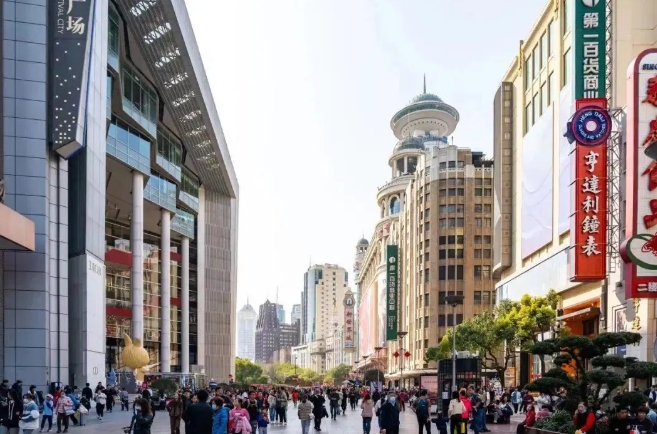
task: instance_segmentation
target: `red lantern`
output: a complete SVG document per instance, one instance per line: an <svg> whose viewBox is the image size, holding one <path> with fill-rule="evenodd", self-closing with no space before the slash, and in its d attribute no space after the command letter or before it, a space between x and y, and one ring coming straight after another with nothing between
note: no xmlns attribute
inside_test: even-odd
<svg viewBox="0 0 657 434"><path fill-rule="evenodd" d="M407 350L404 354L405 357L408 358L411 356L411 353L408 351Z"/></svg>
<svg viewBox="0 0 657 434"><path fill-rule="evenodd" d="M393 354L395 358L398 358L400 355L398 351L394 351L396 352Z"/></svg>

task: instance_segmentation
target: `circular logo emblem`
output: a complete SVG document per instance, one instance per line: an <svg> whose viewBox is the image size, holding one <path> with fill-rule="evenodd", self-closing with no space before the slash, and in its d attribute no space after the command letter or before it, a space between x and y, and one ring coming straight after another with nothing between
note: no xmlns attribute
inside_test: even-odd
<svg viewBox="0 0 657 434"><path fill-rule="evenodd" d="M586 6L590 8L597 6L597 5L599 2L599 0L582 0L582 3Z"/></svg>
<svg viewBox="0 0 657 434"><path fill-rule="evenodd" d="M585 107L575 112L571 125L571 131L573 136L578 143L584 146L596 146L602 144L608 139L611 132L611 119L607 111L597 107L592 106L590 107Z"/></svg>
<svg viewBox="0 0 657 434"><path fill-rule="evenodd" d="M391 256L388 261L389 261L390 264L392 264L396 263L396 258L393 256Z"/></svg>

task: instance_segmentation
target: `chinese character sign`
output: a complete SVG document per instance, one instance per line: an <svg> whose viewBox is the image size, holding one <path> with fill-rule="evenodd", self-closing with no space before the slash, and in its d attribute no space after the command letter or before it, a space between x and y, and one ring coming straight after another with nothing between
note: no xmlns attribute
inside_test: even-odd
<svg viewBox="0 0 657 434"><path fill-rule="evenodd" d="M625 265L625 299L657 298L657 163L645 154L645 149L657 141L657 49L649 49L640 54L628 68L627 138L626 153L625 205L626 220L625 231L626 239L622 242L620 252Z"/></svg>
<svg viewBox="0 0 657 434"><path fill-rule="evenodd" d="M355 333L355 299L351 291L347 291L343 302L344 306L344 336L343 334L344 348L347 349L354 349Z"/></svg>
<svg viewBox="0 0 657 434"><path fill-rule="evenodd" d="M386 321L386 340L396 340L398 328L398 289L399 263L398 246L394 245L388 245L386 252L386 282L387 286L386 291L386 308L387 312Z"/></svg>
<svg viewBox="0 0 657 434"><path fill-rule="evenodd" d="M575 175L572 184L574 202L572 206L571 225L571 234L574 234L574 243L571 254L572 261L571 265L570 280L574 282L580 282L600 280L606 278L607 252L607 148L606 141L593 146L578 141L574 151L571 156L575 170ZM578 121L579 110L586 107L603 109L606 115L607 104L606 99L580 99L576 101L576 111L574 122ZM588 128L592 131L598 131L600 126L592 117L587 117L587 113L583 113L580 117L585 121L584 129ZM608 123L604 121L604 128L609 128ZM586 136L580 135L579 139L586 140Z"/></svg>
<svg viewBox="0 0 657 434"><path fill-rule="evenodd" d="M574 40L575 68L575 98L605 98L606 90L606 13L604 0L574 0L575 6Z"/></svg>
<svg viewBox="0 0 657 434"><path fill-rule="evenodd" d="M64 158L69 158L84 145L83 129L86 106L86 84L89 79L91 56L89 52L90 42L94 19L92 12L96 4L95 0L53 0L48 2L50 7L49 16L49 24L52 34L50 39L53 65L50 70L52 86L51 138L54 149Z"/></svg>

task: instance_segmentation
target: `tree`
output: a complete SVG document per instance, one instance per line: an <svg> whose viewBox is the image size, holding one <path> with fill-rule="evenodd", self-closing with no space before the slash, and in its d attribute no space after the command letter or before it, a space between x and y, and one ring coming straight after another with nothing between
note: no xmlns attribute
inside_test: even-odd
<svg viewBox="0 0 657 434"><path fill-rule="evenodd" d="M299 378L300 382L306 385L311 385L315 383L321 383L323 377L319 374L311 369L297 369L297 378Z"/></svg>
<svg viewBox="0 0 657 434"><path fill-rule="evenodd" d="M236 382L239 384L263 384L268 382L266 377L263 373L263 368L247 359L236 357L235 371Z"/></svg>
<svg viewBox="0 0 657 434"><path fill-rule="evenodd" d="M364 377L363 381L366 385L376 381L382 382L384 381L385 373L379 369L370 369L372 370L368 370L364 373Z"/></svg>
<svg viewBox="0 0 657 434"><path fill-rule="evenodd" d="M336 385L340 384L344 381L346 376L350 373L351 369L349 365L343 364L338 365L338 366L327 371L324 377L324 381L328 383L332 383Z"/></svg>
<svg viewBox="0 0 657 434"><path fill-rule="evenodd" d="M632 345L640 342L642 336L637 333L620 332L616 333L604 333L591 338L584 336L565 336L536 343L531 349L532 354L543 355L557 355L552 359L555 366L538 379L527 385L527 390L546 393L553 395L563 388L570 399L566 404L567 410L573 411L579 401L588 402L593 409L598 409L603 403L607 402L612 394L624 384L627 378L647 378L653 374L657 374L657 363L654 367L646 362L637 362L630 358L609 354L610 349L623 345ZM594 369L587 370L589 359ZM627 368L624 375L617 370Z"/></svg>

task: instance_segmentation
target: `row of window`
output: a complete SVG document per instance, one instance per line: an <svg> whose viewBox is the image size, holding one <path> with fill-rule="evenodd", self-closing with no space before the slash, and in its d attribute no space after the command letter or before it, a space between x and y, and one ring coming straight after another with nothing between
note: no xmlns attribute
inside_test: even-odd
<svg viewBox="0 0 657 434"><path fill-rule="evenodd" d="M437 267L438 269L438 281L455 280L464 280L464 265L442 265ZM472 267L473 273L474 280L487 280L491 278L491 267L488 265L476 265ZM424 282L427 283L430 281L430 268L425 268L424 273Z"/></svg>
<svg viewBox="0 0 657 434"><path fill-rule="evenodd" d="M460 259L464 258L464 249L441 249L438 256L440 260L449 259ZM488 259L492 258L492 249L474 249L474 259ZM430 258L429 252L425 252L423 257L421 253L419 257L420 262L428 262Z"/></svg>
<svg viewBox="0 0 657 434"><path fill-rule="evenodd" d="M528 101L527 105L525 107L525 115L524 132L526 133L538 120L547 110L551 103L557 99L558 95L556 87L555 74L551 73L548 78L547 82L541 84L540 88L540 92L535 93L532 99ZM570 58L570 50L567 51L568 57L564 56L564 61ZM573 66L565 65L564 68L570 68Z"/></svg>
<svg viewBox="0 0 657 434"><path fill-rule="evenodd" d="M450 161L448 162L440 162L439 165L439 169L456 168L464 168L465 166L465 162L463 161Z"/></svg>
<svg viewBox="0 0 657 434"><path fill-rule="evenodd" d="M446 218L442 219L439 219L439 228L445 228L464 227L464 218ZM475 218L474 223L475 227L480 228L484 227L489 229L492 225L492 218ZM430 229L427 222L425 225L425 230L427 231Z"/></svg>
<svg viewBox="0 0 657 434"><path fill-rule="evenodd" d="M438 183L439 187L454 186L461 186L465 185L465 178L451 178L447 179L441 179ZM487 186L492 186L492 178L475 178L474 181L475 186L480 186L484 185Z"/></svg>
<svg viewBox="0 0 657 434"><path fill-rule="evenodd" d="M539 75L541 70L547 67L548 63L548 58L553 55L555 48L559 46L558 38L559 34L555 28L554 21L550 21L548 28L541 36L539 41L534 47L530 55L525 58L525 69L524 82L525 88L529 88L531 84Z"/></svg>

